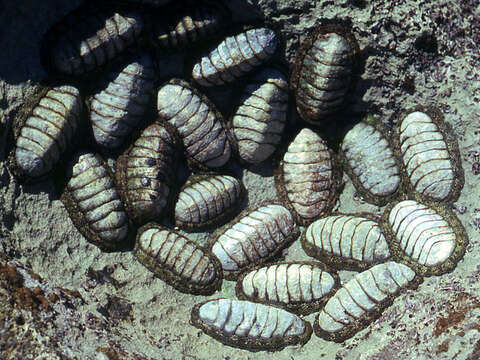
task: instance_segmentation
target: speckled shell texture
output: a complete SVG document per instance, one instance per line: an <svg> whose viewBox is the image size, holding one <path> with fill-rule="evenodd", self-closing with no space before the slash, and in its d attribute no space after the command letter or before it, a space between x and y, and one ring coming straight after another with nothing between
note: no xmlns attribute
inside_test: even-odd
<svg viewBox="0 0 480 360"><path fill-rule="evenodd" d="M222 275L220 266L217 259L196 244L180 234L165 228L152 224L147 224L138 230L134 253L140 262L158 277L181 292L189 293L197 295L209 295L220 289L222 281Z"/></svg>
<svg viewBox="0 0 480 360"><path fill-rule="evenodd" d="M215 107L205 96L201 94L185 81L177 79L173 79L159 89L157 100L157 108L160 119L169 123L176 129L182 141L184 148L184 152L191 167L198 168L217 168L225 165L230 158L231 152L230 143L225 129L223 126L224 121L222 116Z"/></svg>
<svg viewBox="0 0 480 360"><path fill-rule="evenodd" d="M228 37L217 46L210 49L208 53L203 55L199 61L194 66L192 72L192 77L196 83L206 87L227 84L243 76L257 67L269 60L275 52L277 47L277 37L273 30L266 28L257 28L232 36Z"/></svg>
<svg viewBox="0 0 480 360"><path fill-rule="evenodd" d="M288 102L288 82L284 74L280 71L274 68L266 68L254 76L247 84L244 89L240 100L240 104L232 118L230 127L234 137L238 157L244 162L251 164L257 164L264 161L272 155L281 141L287 118Z"/></svg>
<svg viewBox="0 0 480 360"><path fill-rule="evenodd" d="M281 309L261 304L244 301L225 299L213 299L197 305L192 310L191 321L193 325L227 345L255 351L265 350L276 351L283 349L286 345L304 344L310 339L312 331L309 323L297 316Z"/></svg>

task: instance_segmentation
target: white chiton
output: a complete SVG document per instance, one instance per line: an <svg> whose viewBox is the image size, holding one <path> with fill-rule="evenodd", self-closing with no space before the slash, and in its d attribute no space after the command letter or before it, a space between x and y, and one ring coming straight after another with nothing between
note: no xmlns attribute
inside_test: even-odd
<svg viewBox="0 0 480 360"><path fill-rule="evenodd" d="M173 135L166 129L164 124L154 123L143 131L135 143L120 156L117 161L115 174L119 191L131 220L138 224L142 224L148 221L155 220L159 221L171 197L172 189L175 185L175 143Z"/></svg>
<svg viewBox="0 0 480 360"><path fill-rule="evenodd" d="M203 86L212 86L221 85L232 82L238 78L253 70L253 69L269 60L276 50L277 46L277 37L273 30L266 28L256 28L227 38L221 42L218 46L214 47L195 64L192 71L192 77L194 81Z"/></svg>
<svg viewBox="0 0 480 360"><path fill-rule="evenodd" d="M308 225L316 219L331 211L338 197L338 188L341 177L341 171L326 143L320 136L310 129L303 128L288 147L275 176L275 183L280 196L286 205L293 213L298 223L302 225Z"/></svg>
<svg viewBox="0 0 480 360"><path fill-rule="evenodd" d="M207 334L227 345L254 351L266 350L271 351L278 351L289 345L304 344L310 339L312 331L310 324L299 317L282 309L252 302L226 299L213 299L196 305L192 310L191 317L191 323L202 330Z"/></svg>
<svg viewBox="0 0 480 360"><path fill-rule="evenodd" d="M329 300L317 316L314 325L316 335L330 341L342 342L367 326L371 322L380 316L383 310L391 305L395 296L401 289L418 286L420 279L416 278L415 272L407 266L394 262L387 262L375 266L358 274L339 289Z"/></svg>
<svg viewBox="0 0 480 360"><path fill-rule="evenodd" d="M108 73L102 82L101 86L102 90L93 96L90 102L90 119L92 124L93 134L97 143L106 148L117 148L123 144L125 137L140 126L151 104L152 97L155 78L155 71L152 59L146 54L142 54L133 61L125 65L118 71Z"/></svg>
<svg viewBox="0 0 480 360"><path fill-rule="evenodd" d="M217 259L202 248L197 245L180 234L153 224L148 224L139 229L135 246L134 253L141 263L151 271L158 277L181 292L191 293L197 295L209 295L220 289L222 281L222 274L220 265Z"/></svg>
<svg viewBox="0 0 480 360"><path fill-rule="evenodd" d="M308 262L293 262L291 263L279 263L257 268L249 272L242 275L237 282L236 291L238 298L273 305L277 305L295 313L302 314L308 314L319 310L328 298L339 285L339 277L320 263Z"/></svg>
<svg viewBox="0 0 480 360"><path fill-rule="evenodd" d="M272 155L280 143L286 122L288 103L288 82L284 74L278 70L273 68L267 68L260 72L248 82L244 89L240 100L240 104L233 116L231 122L231 127L235 142L239 158L243 161L250 164L256 164L262 162Z"/></svg>
<svg viewBox="0 0 480 360"><path fill-rule="evenodd" d="M377 221L366 217L369 215L341 215L330 216L314 221L306 230L302 236L302 246L307 254L320 260L324 263L337 269L362 270L384 261L390 257L390 253L387 241L384 234Z"/></svg>
<svg viewBox="0 0 480 360"><path fill-rule="evenodd" d="M173 79L159 89L157 100L157 108L160 119L169 123L176 129L182 141L187 160L192 167L199 168L215 168L220 167L226 164L230 157L231 152L230 143L225 129L223 126L223 118L216 108L205 96L201 94L185 81L178 79Z"/></svg>
<svg viewBox="0 0 480 360"><path fill-rule="evenodd" d="M69 149L80 125L82 113L82 101L79 91L73 86L64 85L50 89L40 90L33 100L34 104L30 111L25 111L15 122L15 133L14 168L16 174L21 178L25 177L30 179L42 177L54 168L63 154Z"/></svg>
<svg viewBox="0 0 480 360"><path fill-rule="evenodd" d="M128 236L129 229L128 218L107 165L100 156L92 153L81 153L75 155L67 169L67 184L61 198L74 224L87 240L107 251L116 250L123 246Z"/></svg>
<svg viewBox="0 0 480 360"><path fill-rule="evenodd" d="M244 212L231 222L218 231L217 235L213 240L211 244L211 251L220 261L226 279L235 280L239 273L240 273L249 267L261 264L279 254L283 249L291 244L299 235L299 231L295 224L294 218L288 210L281 205L273 204L261 206L253 210Z"/></svg>
<svg viewBox="0 0 480 360"><path fill-rule="evenodd" d="M239 180L234 177L226 175L197 175L190 178L182 189L181 189L176 202L174 212L175 225L190 231L199 231L214 225L220 225L229 219L239 207L240 203L243 198L244 192L243 186Z"/></svg>

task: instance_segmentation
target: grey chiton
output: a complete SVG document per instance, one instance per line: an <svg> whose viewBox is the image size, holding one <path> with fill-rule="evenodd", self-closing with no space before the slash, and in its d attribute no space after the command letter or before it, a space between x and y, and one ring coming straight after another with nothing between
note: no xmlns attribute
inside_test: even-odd
<svg viewBox="0 0 480 360"><path fill-rule="evenodd" d="M333 153L327 146L326 142L316 133L308 128L304 128L297 135L288 147L275 174L275 183L279 194L286 206L291 210L299 224L308 225L315 220L331 211L338 198L338 190L341 179L341 169L337 162Z"/></svg>
<svg viewBox="0 0 480 360"><path fill-rule="evenodd" d="M257 74L246 85L240 98L240 104L232 118L230 126L234 139L234 144L240 160L249 164L257 164L264 161L272 155L281 141L287 118L288 100L288 82L284 74L280 71L274 68L266 68Z"/></svg>
<svg viewBox="0 0 480 360"><path fill-rule="evenodd" d="M69 149L73 139L78 133L83 114L82 100L78 89L72 86L65 85L52 88L39 88L36 94L29 100L20 114L15 120L14 128L15 140L15 149L12 155L12 167L16 176L24 180L32 180L41 178L52 170L57 164L64 153Z"/></svg>
<svg viewBox="0 0 480 360"><path fill-rule="evenodd" d="M210 247L212 252L219 260L222 266L224 277L229 280L235 280L240 273L251 267L262 264L278 255L282 250L290 245L293 241L297 239L299 232L292 215L285 207L275 204L269 204L250 210L245 211L236 218L222 228L217 231L216 235L213 239Z"/></svg>
<svg viewBox="0 0 480 360"><path fill-rule="evenodd" d="M145 129L131 147L124 152L117 160L115 173L118 189L131 220L138 224L143 224L148 221L155 220L159 221L171 199L176 177L175 172L175 159L176 144L173 132L166 128L166 124L154 123Z"/></svg>
<svg viewBox="0 0 480 360"><path fill-rule="evenodd" d="M145 53L140 55L133 61L123 66L120 71L116 71L108 73L101 86L102 90L93 96L90 101L90 118L94 137L97 143L104 147L112 149L122 145L126 136L139 127L142 123L151 103L155 79L155 71L152 59Z"/></svg>
<svg viewBox="0 0 480 360"><path fill-rule="evenodd" d="M330 216L317 220L308 226L301 239L303 249L309 255L336 269L363 270L390 258L390 252L387 240L381 228L376 219L367 214L358 214L348 215L341 214Z"/></svg>
<svg viewBox="0 0 480 360"><path fill-rule="evenodd" d="M320 25L308 34L297 55L290 80L291 87L295 94L297 110L304 121L314 124L318 124L341 109L348 93L353 87L357 77L359 48L355 38L352 33L343 27L331 25Z"/></svg>
<svg viewBox="0 0 480 360"><path fill-rule="evenodd" d="M279 308L246 301L225 299L214 299L195 305L190 316L192 325L202 330L207 334L226 345L256 351L266 350L271 351L278 351L289 345L305 344L310 339L312 332L311 325L296 315Z"/></svg>
<svg viewBox="0 0 480 360"><path fill-rule="evenodd" d="M393 146L390 142L388 137L384 133L374 119L370 117L354 126L345 136L341 146L342 156L346 171L352 180L356 188L367 201L379 205L384 205L398 194L401 184L400 166L393 150Z"/></svg>
<svg viewBox="0 0 480 360"><path fill-rule="evenodd" d="M241 181L232 176L226 175L195 175L191 177L180 191L175 206L174 213L175 225L181 228L191 231L199 231L210 227L213 225L219 225L223 223L233 216L235 212L239 208L245 194L244 188Z"/></svg>
<svg viewBox="0 0 480 360"><path fill-rule="evenodd" d="M222 281L222 274L220 265L217 259L205 250L186 238L180 234L152 223L142 226L138 231L134 254L141 263L158 277L181 292L199 295L210 295L220 289Z"/></svg>
<svg viewBox="0 0 480 360"><path fill-rule="evenodd" d="M67 169L67 183L61 198L74 224L77 228L88 241L107 251L117 250L124 246L129 234L128 218L119 195L115 187L113 178L107 165L99 155L91 153L80 153L75 155Z"/></svg>
<svg viewBox="0 0 480 360"><path fill-rule="evenodd" d="M273 30L266 28L255 28L227 38L221 42L218 46L214 47L197 62L194 66L192 72L192 77L194 81L200 85L205 87L221 85L232 82L238 78L243 76L257 67L269 60L275 52L277 47L277 37Z"/></svg>
<svg viewBox="0 0 480 360"><path fill-rule="evenodd" d="M314 325L315 334L329 341L342 342L366 327L373 321L382 315L383 310L392 304L395 297L402 289L409 287L415 289L422 280L416 276L415 272L406 265L390 261L385 263L379 264L358 274L344 285L329 299L324 308L320 311L315 320Z"/></svg>
<svg viewBox="0 0 480 360"><path fill-rule="evenodd" d="M298 314L308 314L319 310L340 284L337 274L328 269L322 263L308 262L285 262L259 267L241 275L237 282L236 288L237 298L272 305L276 305Z"/></svg>
<svg viewBox="0 0 480 360"><path fill-rule="evenodd" d="M231 152L230 142L226 131L223 125L224 121L222 116L210 101L185 81L178 79L172 79L159 89L157 100L157 108L160 119L171 124L176 130L180 136L188 163L191 167L200 169L217 168L226 164L230 158Z"/></svg>
<svg viewBox="0 0 480 360"><path fill-rule="evenodd" d="M431 203L427 205L413 200L405 200L389 206L385 212L382 222L384 230L390 242L390 246L394 259L405 263L416 271L420 276L440 275L452 271L463 257L468 241L468 237L461 223L453 213Z"/></svg>

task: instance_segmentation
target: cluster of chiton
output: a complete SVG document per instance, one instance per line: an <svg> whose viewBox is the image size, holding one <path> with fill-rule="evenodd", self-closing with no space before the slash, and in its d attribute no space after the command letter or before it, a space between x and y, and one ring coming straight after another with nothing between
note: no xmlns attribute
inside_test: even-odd
<svg viewBox="0 0 480 360"><path fill-rule="evenodd" d="M399 116L391 135L371 116L353 127L344 137L338 156L314 128L299 128L276 161L275 184L281 202L271 202L241 211L247 190L235 173L231 158L246 166L261 164L278 153L288 122L290 88L294 94L297 112L303 120L315 126L330 120L341 110L359 75L359 47L349 28L325 23L314 27L301 46L289 79L278 53L279 41L277 33L269 27L248 27L219 39L228 20L228 11L215 2L203 1L164 6L169 0L125 0L114 6L88 4L68 14L46 34L42 50L42 62L55 81L35 93L16 118L13 137L15 144L9 163L16 178L31 183L52 174L59 178L60 197L74 224L86 239L106 252L132 248L137 260L155 275L179 291L196 295L211 295L221 289L224 280L236 281L236 299L213 299L194 306L191 315L192 324L227 345L252 350L280 350L286 346L307 343L313 331L326 340L343 341L380 316L402 289L417 287L423 277L452 271L463 256L468 239L460 222L446 205L457 199L464 183L456 139L437 109L417 108ZM366 201L382 206L388 204L382 219L366 213L350 214L332 213L341 191L343 168ZM187 66L187 78L158 79L158 54L183 51L194 49L193 63ZM208 88L234 86L239 89L227 120L208 95ZM306 226L300 240L305 253L319 261L276 261L301 234L300 226ZM217 228L206 247L189 239L187 233ZM337 270L360 271L349 281L342 285ZM184 182L176 164L184 161L192 174ZM313 327L301 317L317 312ZM100 153L115 159L115 164L109 167Z"/></svg>

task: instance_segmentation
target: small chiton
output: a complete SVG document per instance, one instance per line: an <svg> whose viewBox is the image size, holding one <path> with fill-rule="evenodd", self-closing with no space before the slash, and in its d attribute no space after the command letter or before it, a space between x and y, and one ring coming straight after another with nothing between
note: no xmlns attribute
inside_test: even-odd
<svg viewBox="0 0 480 360"><path fill-rule="evenodd" d="M125 243L129 234L128 218L114 183L113 177L107 165L99 155L91 153L80 153L75 155L67 169L67 183L61 198L74 224L87 240L106 251L119 250Z"/></svg>
<svg viewBox="0 0 480 360"><path fill-rule="evenodd" d="M366 327L373 321L382 315L383 310L392 304L395 297L401 290L408 287L415 288L422 281L409 266L390 261L385 263L379 264L358 274L339 289L327 302L324 308L320 311L315 320L314 325L315 334L329 341L342 342Z"/></svg>
<svg viewBox="0 0 480 360"><path fill-rule="evenodd" d="M396 131L395 142L397 153L400 158L406 178L405 182L410 190L417 192L421 199L440 201L455 201L459 196L464 184L464 176L459 153L457 141L452 131L444 121L443 115L438 109L432 108L417 107L404 113L398 121Z"/></svg>
<svg viewBox="0 0 480 360"><path fill-rule="evenodd" d="M312 332L311 325L296 315L279 308L247 301L224 299L214 299L195 305L190 316L192 325L202 330L208 335L218 340L226 345L256 351L278 351L289 345L304 344L309 341Z"/></svg>
<svg viewBox="0 0 480 360"><path fill-rule="evenodd" d="M240 160L249 164L257 164L269 158L274 152L281 141L287 118L288 100L288 82L284 74L280 71L274 68L266 68L254 76L246 85L240 98L240 104L233 116L231 120L230 126L234 139L233 143Z"/></svg>
<svg viewBox="0 0 480 360"><path fill-rule="evenodd" d="M197 245L180 234L152 223L145 225L138 230L136 243L134 250L134 254L143 265L161 279L179 291L196 295L210 295L220 289L222 281L222 274L220 265L217 259L202 248Z"/></svg>
<svg viewBox="0 0 480 360"><path fill-rule="evenodd" d="M336 112L340 110L346 98L347 93L353 88L357 75L359 47L356 40L352 33L344 27L332 25L319 25L308 34L297 55L290 80L291 87L295 93L297 110L304 121L314 124L318 124Z"/></svg>
<svg viewBox="0 0 480 360"><path fill-rule="evenodd" d="M226 164L230 158L231 152L230 142L224 126L224 121L222 116L213 104L203 95L182 79L172 79L158 90L157 108L160 119L171 124L175 128L181 139L187 160L191 167L201 169L221 167Z"/></svg>
<svg viewBox="0 0 480 360"><path fill-rule="evenodd" d="M221 42L218 46L214 47L195 64L192 71L192 77L197 84L207 87L226 84L232 82L238 78L243 76L257 67L269 60L275 52L277 47L277 37L273 30L266 28L255 28L227 38Z"/></svg>
<svg viewBox="0 0 480 360"><path fill-rule="evenodd" d="M256 268L249 272L242 274L237 283L236 288L237 298L272 305L276 305L295 313L305 315L319 310L330 296L338 287L340 283L337 274L326 268L323 264L314 262L288 262L273 264Z"/></svg>
<svg viewBox="0 0 480 360"><path fill-rule="evenodd" d="M174 214L175 225L183 229L191 231L199 231L210 227L213 225L219 225L229 220L239 208L242 200L245 194L244 188L240 180L228 175L193 175L187 182L180 191L175 205Z"/></svg>
<svg viewBox="0 0 480 360"><path fill-rule="evenodd" d="M248 268L261 264L271 259L279 254L282 250L290 245L293 241L297 239L299 232L292 215L285 207L275 204L269 204L250 210L245 211L230 223L218 230L216 235L211 242L211 251L219 260L222 266L224 277L229 280L235 280L239 274Z"/></svg>
<svg viewBox="0 0 480 360"><path fill-rule="evenodd" d="M340 214L326 217L315 221L308 227L302 236L301 240L303 248L308 255L316 258L328 265L336 269L355 270L363 270L390 258L390 252L386 238L376 219L372 216L367 214L357 214L349 215Z"/></svg>
<svg viewBox="0 0 480 360"><path fill-rule="evenodd" d="M138 224L143 224L149 221L155 220L159 221L172 196L172 191L175 186L175 155L176 145L174 135L166 128L166 124L154 123L145 129L131 147L124 152L117 160L115 173L118 189L131 220Z"/></svg>
<svg viewBox="0 0 480 360"><path fill-rule="evenodd" d="M397 195L401 185L400 166L393 150L393 145L391 145L389 139L380 128L380 125L373 118L369 117L367 119L354 126L345 136L341 146L342 156L346 171L352 180L355 187L367 201L371 202L378 205L384 205Z"/></svg>
<svg viewBox="0 0 480 360"><path fill-rule="evenodd" d="M382 220L382 224L390 246L393 258L410 266L421 276L440 275L452 271L463 257L468 243L468 237L461 223L453 213L433 203L426 205L413 200L406 200L388 206Z"/></svg>
<svg viewBox="0 0 480 360"><path fill-rule="evenodd" d="M308 128L304 128L297 135L288 147L275 174L275 183L278 192L283 201L295 216L297 222L302 225L308 225L315 220L331 211L338 198L338 190L341 180L341 169L337 163L334 154L327 146L326 142L316 133Z"/></svg>

